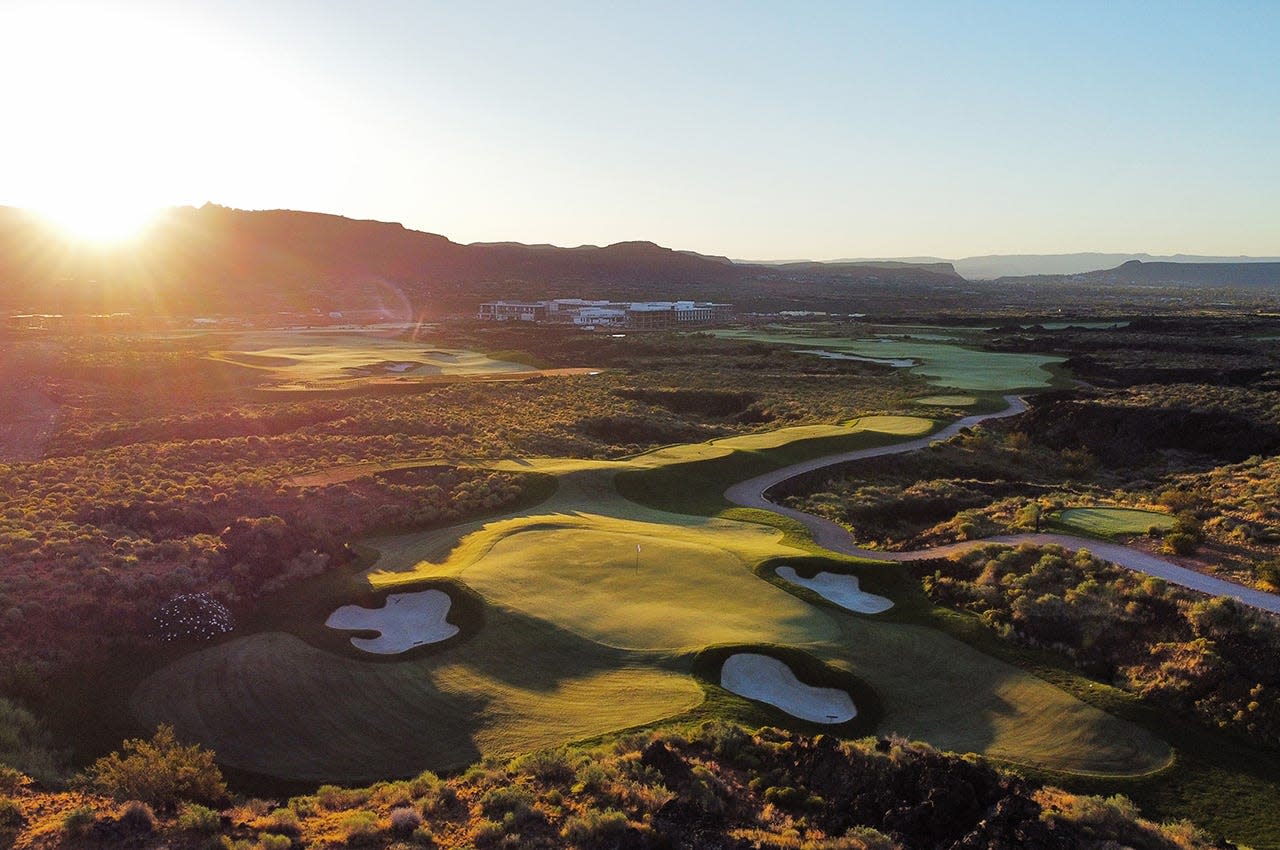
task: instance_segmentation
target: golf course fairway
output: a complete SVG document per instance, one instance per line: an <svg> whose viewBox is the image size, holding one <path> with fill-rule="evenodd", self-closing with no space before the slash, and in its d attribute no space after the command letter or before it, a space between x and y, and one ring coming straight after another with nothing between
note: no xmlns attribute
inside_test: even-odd
<svg viewBox="0 0 1280 850"><path fill-rule="evenodd" d="M718 495L729 484L804 460L856 449L879 451L926 442L939 422L893 415L664 448L619 461L538 458L485 462L484 467L554 475L556 491L539 505L493 519L363 541L378 556L364 578L377 591L407 590L424 582L458 582L483 598L483 622L439 649L418 647L408 658L363 659L327 651L302 639L312 624L287 623L190 653L146 678L132 695L132 711L143 724L172 723L181 736L213 747L226 763L245 770L290 779L353 781L463 766L485 755L503 755L549 746L695 711L714 686L690 675L695 652L714 645L792 646L857 677L875 691L885 710L876 731L924 739L935 745L1058 770L1108 774L1146 773L1168 762L1169 748L1139 727L1092 707L1051 684L977 650L928 625L847 611L796 586L767 580L760 566L772 560L812 557L811 543L786 538L777 527L717 515L732 507ZM679 513L626 498L619 492L619 475L687 483L670 494L675 499L706 490L716 496L704 513ZM845 558L832 568L856 572L866 587L900 574L900 566Z"/></svg>

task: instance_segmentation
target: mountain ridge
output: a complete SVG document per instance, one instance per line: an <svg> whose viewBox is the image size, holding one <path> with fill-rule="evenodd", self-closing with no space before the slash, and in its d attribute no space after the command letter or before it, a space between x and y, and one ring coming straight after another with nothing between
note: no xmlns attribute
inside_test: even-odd
<svg viewBox="0 0 1280 850"><path fill-rule="evenodd" d="M846 265L836 268L779 269L735 264L724 258L668 248L646 240L567 248L506 242L459 244L439 234L410 230L399 223L351 219L331 214L289 210L244 211L207 203L201 207L174 207L164 211L146 233L132 244L98 249L74 242L28 211L0 206L0 296L9 307L48 312L110 312L115 309L137 309L142 292L161 296L169 310L214 311L232 304L259 310L340 309L353 303L399 298L412 302L413 310L467 311L480 301L500 298L595 297L634 300L689 298L750 303L767 298L819 299L831 296L830 283L959 283L961 279L948 269Z"/></svg>
<svg viewBox="0 0 1280 850"><path fill-rule="evenodd" d="M998 278L1053 275L1072 275L1115 268L1129 261L1216 264L1280 262L1280 256L1253 256L1199 255L1191 254L1155 255L1144 253L1077 252L1057 254L991 254L952 259L925 256L892 258L844 258L825 261L831 264L897 262L921 265L944 262L952 264L958 274L969 280L994 280ZM797 261L782 261L766 265L785 265Z"/></svg>

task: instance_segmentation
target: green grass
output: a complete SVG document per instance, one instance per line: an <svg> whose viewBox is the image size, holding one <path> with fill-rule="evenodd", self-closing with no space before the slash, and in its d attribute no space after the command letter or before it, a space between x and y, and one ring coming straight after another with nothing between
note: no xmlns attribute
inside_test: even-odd
<svg viewBox="0 0 1280 850"><path fill-rule="evenodd" d="M362 378L422 377L443 375L466 376L532 371L534 367L523 362L493 358L477 352L454 349L440 349L427 344L363 333L328 331L274 331L252 333L237 340L235 346L209 355L216 360L263 371L265 380L281 390L320 390L340 388Z"/></svg>
<svg viewBox="0 0 1280 850"><path fill-rule="evenodd" d="M1074 531L1101 538L1112 538L1125 535L1144 534L1153 526L1162 530L1173 529L1175 519L1169 514L1153 511L1123 508L1068 508L1049 518L1054 525L1068 531Z"/></svg>
<svg viewBox="0 0 1280 850"><path fill-rule="evenodd" d="M183 738L211 744L223 762L244 771L292 779L358 782L465 766L484 755L513 755L675 715L696 706L703 698L697 685L662 656L610 649L523 614L489 607L485 627L469 639L439 653L394 663L373 663L323 651L288 633L260 632L187 655L144 680L133 694L130 707L145 727L169 721Z"/></svg>
<svg viewBox="0 0 1280 850"><path fill-rule="evenodd" d="M1047 388L1054 384L1054 377L1045 367L1063 362L1063 358L1055 356L985 351L950 342L918 339L860 338L820 335L807 332L792 332L749 330L719 330L711 333L724 338L790 345L810 349L818 349L865 357L914 360L918 364L909 368L934 386L982 392L1006 392Z"/></svg>
<svg viewBox="0 0 1280 850"><path fill-rule="evenodd" d="M978 400L976 396L968 395L933 395L913 399L914 404L929 406L950 407L969 407L977 404Z"/></svg>
<svg viewBox="0 0 1280 850"><path fill-rule="evenodd" d="M1173 746L1173 763L1165 769L1131 776L1097 776L1033 766L1016 759L1007 760L1027 776L1083 793L1109 795L1119 793L1129 796L1141 806L1145 815L1160 820L1191 819L1197 824L1256 848L1280 848L1280 812L1273 804L1280 795L1280 756L1212 731L1141 700L1134 695L1083 676L1062 657L1049 651L1023 647L1001 639L971 614L932 607L917 584L905 597L915 616L926 616L933 626L989 656L999 658L1116 717L1128 721Z"/></svg>
<svg viewBox="0 0 1280 850"><path fill-rule="evenodd" d="M1169 762L1169 750L1157 736L1079 699L1040 677L996 657L938 628L937 613L908 569L899 565L826 556L774 558L759 565L756 572L763 578L828 611L841 629L841 638L810 650L818 657L838 667L855 672L878 693L884 713L878 732L894 732L958 752L977 752L1007 763L1076 773L1135 774L1157 769ZM895 607L874 617L848 612L812 592L779 579L773 571L786 563L805 576L820 571L858 575L862 590L894 599Z"/></svg>
<svg viewBox="0 0 1280 850"><path fill-rule="evenodd" d="M908 417L869 417L850 425L798 430L660 449L622 461L543 459L502 461L489 466L555 476L556 490L543 502L493 519L365 541L377 558L366 576L373 589L335 583L296 605L284 603L254 624L255 632L181 657L141 681L130 703L142 723L172 722L179 732L213 747L234 768L281 777L356 780L460 766L477 758L550 746L670 717L757 716L784 723L788 719L696 682L699 652L709 646L762 646L811 658L815 668L857 681L864 701L874 698L879 731L901 733L939 746L1057 770L1126 773L1146 771L1164 762L1168 751L1148 733L937 629L918 587L902 567L835 558L815 561L803 532L772 514L732 508L721 497L727 484L805 458L911 438L940 426L938 422ZM365 659L320 626L333 606L424 583L439 583L458 599L463 635L445 645L394 659ZM898 606L877 618L853 614L771 576L763 566L782 562L856 572L865 590L894 598Z"/></svg>

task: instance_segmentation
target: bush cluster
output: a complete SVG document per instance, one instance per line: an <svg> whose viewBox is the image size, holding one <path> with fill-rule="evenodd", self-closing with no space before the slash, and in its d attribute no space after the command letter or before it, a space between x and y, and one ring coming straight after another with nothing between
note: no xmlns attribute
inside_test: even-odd
<svg viewBox="0 0 1280 850"><path fill-rule="evenodd" d="M931 563L923 577L924 591L937 603L972 612L995 631L1022 644L1051 649L1068 657L1084 672L1269 747L1280 747L1280 618L1254 611L1226 598L1205 598L1185 589L1101 561L1082 549L1070 555L1058 547L1023 546L1018 548L991 546L969 552L951 561Z"/></svg>

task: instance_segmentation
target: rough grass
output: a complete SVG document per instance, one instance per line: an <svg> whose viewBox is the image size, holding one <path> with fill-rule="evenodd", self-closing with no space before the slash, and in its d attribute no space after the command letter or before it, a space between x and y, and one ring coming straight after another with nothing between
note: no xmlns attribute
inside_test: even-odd
<svg viewBox="0 0 1280 850"><path fill-rule="evenodd" d="M1043 367L1063 362L1061 357L1043 355L984 351L941 340L862 338L816 335L810 332L791 333L778 331L719 330L711 332L719 337L813 348L866 357L914 360L917 365L909 368L935 386L983 392L1004 392L1045 388L1052 385L1054 376Z"/></svg>
<svg viewBox="0 0 1280 850"><path fill-rule="evenodd" d="M1160 512L1123 508L1068 508L1051 517L1054 524L1068 530L1082 532L1092 536L1108 538L1124 535L1144 534L1153 526L1162 530L1172 529L1175 522L1174 516Z"/></svg>

